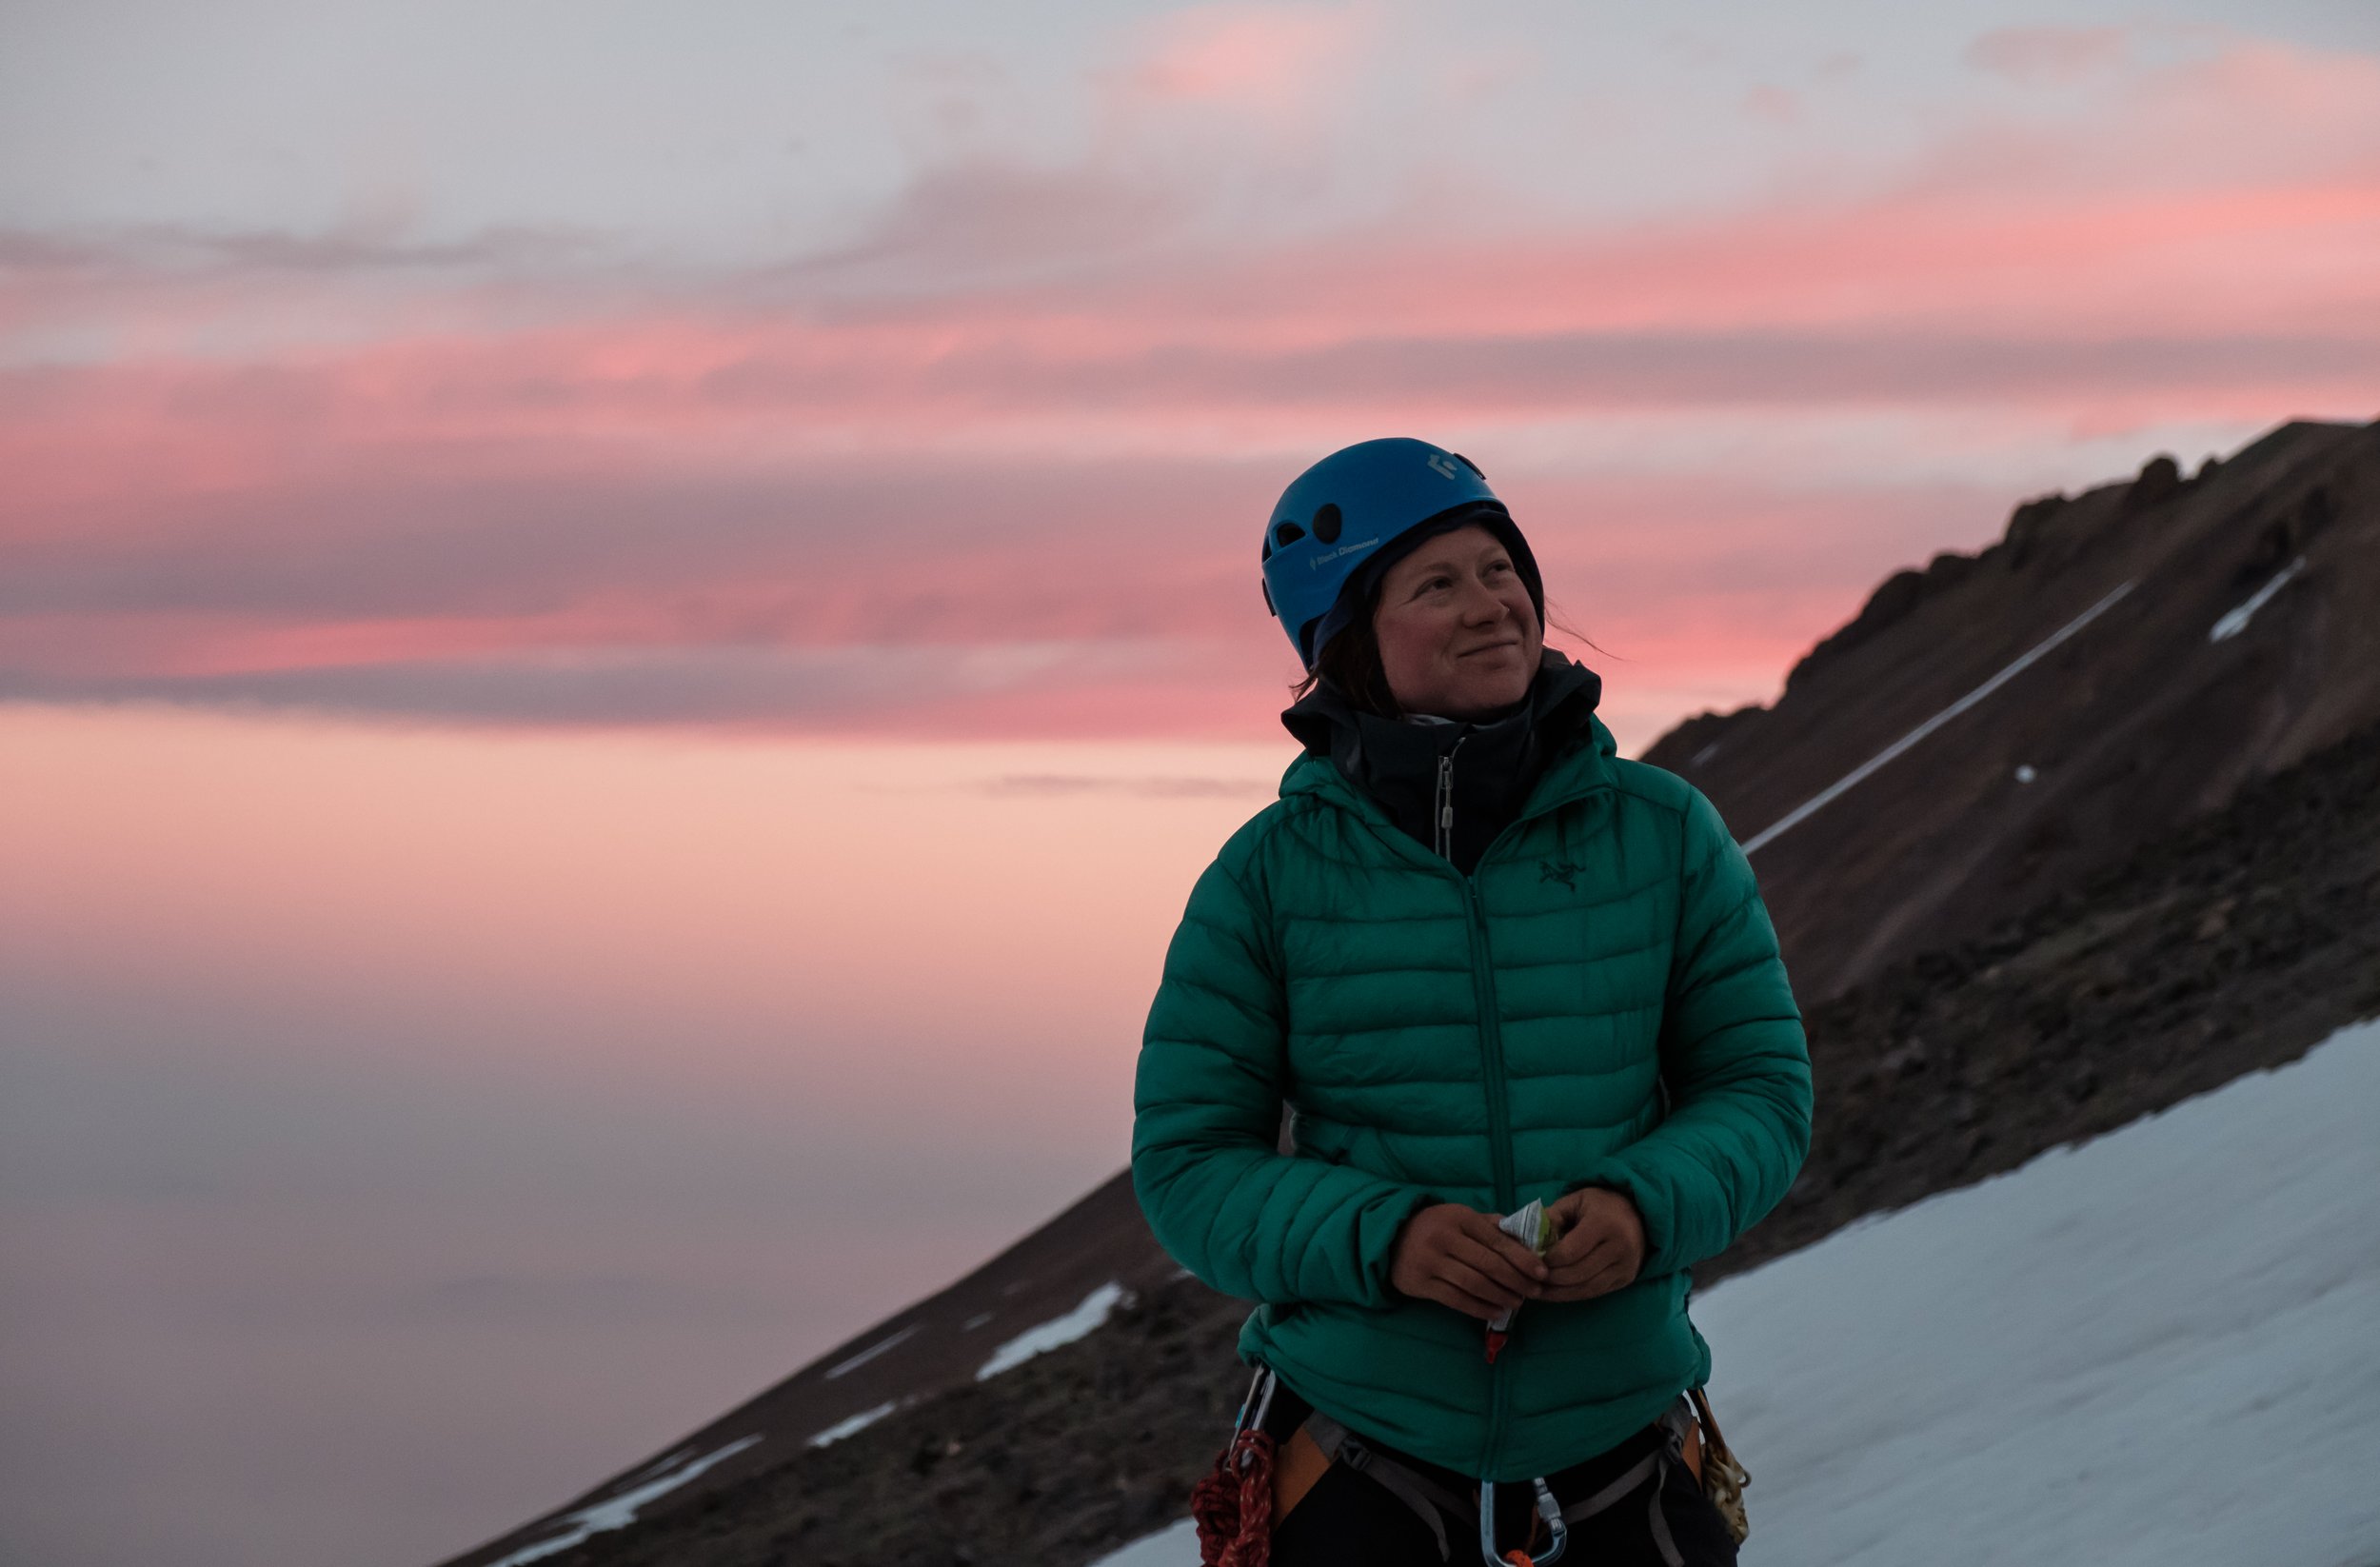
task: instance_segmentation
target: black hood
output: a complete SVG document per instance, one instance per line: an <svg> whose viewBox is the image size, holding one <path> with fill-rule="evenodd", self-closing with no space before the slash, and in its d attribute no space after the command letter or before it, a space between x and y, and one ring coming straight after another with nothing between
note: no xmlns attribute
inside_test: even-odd
<svg viewBox="0 0 2380 1567"><path fill-rule="evenodd" d="M1554 650L1544 649L1539 669L1523 700L1505 714L1471 723L1388 718L1359 710L1327 680L1281 714L1283 724L1309 752L1329 758L1344 778L1375 801L1398 825L1434 851L1438 848L1437 813L1441 759L1453 759L1451 861L1467 875L1490 842L1516 817L1549 763L1585 736L1600 696L1600 676Z"/></svg>

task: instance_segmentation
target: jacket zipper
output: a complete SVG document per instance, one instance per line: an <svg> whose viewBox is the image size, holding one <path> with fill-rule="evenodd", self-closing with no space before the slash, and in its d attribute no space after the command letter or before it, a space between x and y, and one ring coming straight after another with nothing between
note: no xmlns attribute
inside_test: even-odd
<svg viewBox="0 0 2380 1567"><path fill-rule="evenodd" d="M1453 793L1454 757L1466 737L1459 738L1438 760L1437 788L1434 802L1435 845L1438 854L1452 865Z"/></svg>
<svg viewBox="0 0 2380 1567"><path fill-rule="evenodd" d="M1498 1211L1509 1213L1517 1203L1497 1001L1483 909L1476 881L1464 876L1464 894L1477 1002L1480 1020L1480 1051L1489 1117L1492 1158ZM1508 1416L1507 1361L1499 1357L1489 1364L1491 1395L1487 1438L1481 1464L1482 1475L1493 1473L1497 1465Z"/></svg>
<svg viewBox="0 0 2380 1567"><path fill-rule="evenodd" d="M1438 759L1435 817L1437 852L1462 883L1475 992L1479 1018L1479 1046L1489 1122L1494 1177L1498 1211L1510 1212L1517 1203L1517 1180L1510 1142L1509 1107L1503 1065L1499 1010L1484 914L1477 881L1455 866L1452 859L1454 755L1463 742L1459 741ZM1491 1396L1487 1438L1482 1463L1483 1474L1494 1472L1508 1416L1507 1379L1500 1360L1490 1361Z"/></svg>

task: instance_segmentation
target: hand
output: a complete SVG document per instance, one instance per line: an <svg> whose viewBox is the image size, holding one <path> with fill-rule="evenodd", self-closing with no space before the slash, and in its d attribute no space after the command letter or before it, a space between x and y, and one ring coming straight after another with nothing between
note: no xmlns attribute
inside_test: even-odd
<svg viewBox="0 0 2380 1567"><path fill-rule="evenodd" d="M1422 1208L1406 1222L1393 1252L1390 1276L1393 1286L1405 1295L1440 1303L1484 1321L1543 1292L1549 1267L1526 1246L1497 1229L1497 1218L1453 1202Z"/></svg>
<svg viewBox="0 0 2380 1567"><path fill-rule="evenodd" d="M1553 1301L1585 1301L1616 1291L1634 1281L1642 1267L1645 1249L1644 1225L1633 1202L1624 1193L1593 1185L1566 1195L1553 1203L1549 1211L1559 1238L1547 1258L1551 1272L1541 1299Z"/></svg>

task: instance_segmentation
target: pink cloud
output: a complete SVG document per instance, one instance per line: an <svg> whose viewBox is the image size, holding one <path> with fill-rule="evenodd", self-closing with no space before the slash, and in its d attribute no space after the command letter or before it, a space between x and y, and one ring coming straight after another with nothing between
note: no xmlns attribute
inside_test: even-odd
<svg viewBox="0 0 2380 1567"><path fill-rule="evenodd" d="M1349 51L1373 29L1369 11L1355 6L1315 8L1208 3L1168 12L1149 25L1145 50L1123 78L1136 94L1151 100L1192 100L1292 113L1312 101L1323 86L1343 80Z"/></svg>
<svg viewBox="0 0 2380 1567"><path fill-rule="evenodd" d="M0 314L19 349L0 369L0 667L15 693L307 703L505 723L699 721L819 728L1013 724L1074 732L1266 723L1286 660L1257 603L1245 527L1283 479L1281 452L1374 432L1728 414L1793 423L1939 407L2118 432L2163 421L2258 426L2289 411L2369 416L2380 332L2380 65L2244 45L2132 80L2111 148L2060 162L2035 129L1982 125L1884 192L1628 225L1344 231L1259 249L1094 243L1107 228L1180 223L1185 208L1099 173L948 169L915 186L868 238L834 258L724 278L626 273L551 288L468 271L503 245L398 257L351 235L331 246L204 245L187 235L0 245ZM1938 545L1939 495L1721 471L1663 486L1580 464L1532 498L1592 636L1670 684L1758 686L1898 559L1853 546L1892 526ZM1169 24L1170 92L1259 91L1273 64L1360 27L1362 14L1221 10ZM2117 179L2154 136L2173 180ZM2194 154L2241 119L2250 151ZM1978 532L2013 496L1963 497ZM924 649L932 658L871 666L878 648ZM2266 167L2317 140L2323 154Z"/></svg>

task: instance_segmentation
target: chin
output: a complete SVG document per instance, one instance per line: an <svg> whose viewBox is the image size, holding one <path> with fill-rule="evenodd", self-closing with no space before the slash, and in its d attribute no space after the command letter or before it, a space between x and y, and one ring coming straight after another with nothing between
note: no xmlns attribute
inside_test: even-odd
<svg viewBox="0 0 2380 1567"><path fill-rule="evenodd" d="M1442 706L1425 711L1437 711L1447 717L1470 718L1513 705L1526 696L1531 683L1526 671L1499 671L1465 682L1445 694Z"/></svg>

